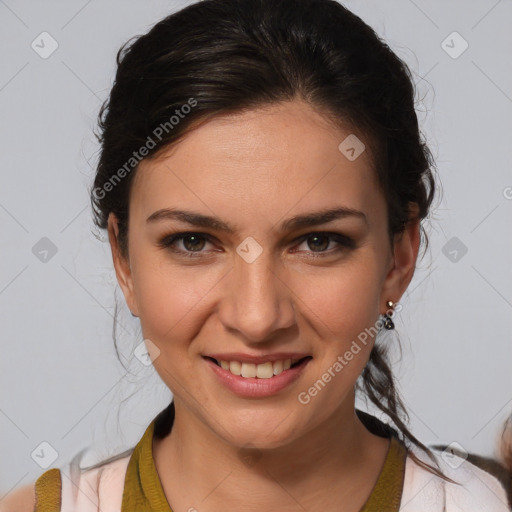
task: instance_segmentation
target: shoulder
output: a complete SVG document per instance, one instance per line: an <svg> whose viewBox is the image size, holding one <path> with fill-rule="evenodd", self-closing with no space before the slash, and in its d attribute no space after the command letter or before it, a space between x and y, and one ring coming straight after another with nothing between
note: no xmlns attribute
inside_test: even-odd
<svg viewBox="0 0 512 512"><path fill-rule="evenodd" d="M56 512L60 510L72 510L77 512L89 510L92 502L98 510L121 510L125 476L132 450L88 468L81 468L76 459L60 468L53 468L46 471L39 476L35 482L28 484L13 491L0 501L0 512Z"/></svg>
<svg viewBox="0 0 512 512"><path fill-rule="evenodd" d="M126 472L131 455L126 453L97 465L83 469L72 463L66 466L62 470L63 477L62 482L62 510L72 510L76 511L89 510L92 502L100 510L120 510L121 506Z"/></svg>
<svg viewBox="0 0 512 512"><path fill-rule="evenodd" d="M416 463L411 457L407 457L401 508L400 512L446 510L446 512L510 512L505 489L496 477L457 455L446 455L437 450L432 450L438 466L442 473L456 483L447 482ZM414 453L423 461L432 465L431 459L418 450L413 449Z"/></svg>
<svg viewBox="0 0 512 512"><path fill-rule="evenodd" d="M35 482L22 486L12 491L0 501L0 512L34 512L36 504Z"/></svg>
<svg viewBox="0 0 512 512"><path fill-rule="evenodd" d="M510 511L508 504L508 500L505 489L499 480L491 474L468 461L456 456L450 458L457 457L457 467L445 461L444 467L442 467L443 472L450 478L456 481L459 485L446 482L447 498L447 511L467 511L490 512L505 512Z"/></svg>
<svg viewBox="0 0 512 512"><path fill-rule="evenodd" d="M53 512L60 510L61 500L61 471L55 467L46 471L39 476L35 482L23 486L17 489L12 492L0 502L0 512Z"/></svg>

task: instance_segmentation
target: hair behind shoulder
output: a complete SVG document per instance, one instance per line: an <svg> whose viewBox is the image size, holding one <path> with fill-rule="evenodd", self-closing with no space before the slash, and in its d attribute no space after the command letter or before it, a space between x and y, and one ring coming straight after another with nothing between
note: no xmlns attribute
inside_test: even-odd
<svg viewBox="0 0 512 512"><path fill-rule="evenodd" d="M507 495L508 505L512 510L512 414L503 425L502 433L499 443L499 452L497 458L487 457L473 453L464 453L457 449L450 448L457 455L490 474L498 480L504 488ZM432 445L431 448L443 451L448 449L449 445Z"/></svg>
<svg viewBox="0 0 512 512"><path fill-rule="evenodd" d="M508 495L509 503L512 510L512 415L510 415L504 425L501 439L500 450L500 454L502 461L503 468L508 475L505 472L503 476L504 480L504 485Z"/></svg>
<svg viewBox="0 0 512 512"><path fill-rule="evenodd" d="M88 448L82 450L74 455L70 463L70 470L72 474L75 472L80 473L100 468L118 460L128 456L132 454L135 447L131 447L123 452L112 456L108 458L91 465L82 467L80 463L84 456L84 455Z"/></svg>

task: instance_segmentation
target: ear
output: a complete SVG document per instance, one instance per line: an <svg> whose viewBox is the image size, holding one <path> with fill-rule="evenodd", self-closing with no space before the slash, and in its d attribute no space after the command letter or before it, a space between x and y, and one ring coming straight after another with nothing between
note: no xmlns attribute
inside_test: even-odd
<svg viewBox="0 0 512 512"><path fill-rule="evenodd" d="M415 271L420 242L420 220L417 216L417 204L411 207L412 212L410 218L403 231L395 235L392 253L392 260L382 288L380 304L383 309L382 314L389 310L385 303L389 300L398 302L407 288L411 281Z"/></svg>
<svg viewBox="0 0 512 512"><path fill-rule="evenodd" d="M128 307L134 316L138 316L138 309L136 304L129 258L122 253L119 243L119 231L118 220L114 213L110 213L108 219L108 234L116 276L125 298Z"/></svg>

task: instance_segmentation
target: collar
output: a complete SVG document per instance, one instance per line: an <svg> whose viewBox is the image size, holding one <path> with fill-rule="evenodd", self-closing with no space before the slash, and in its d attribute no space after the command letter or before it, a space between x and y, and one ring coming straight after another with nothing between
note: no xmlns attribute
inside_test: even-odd
<svg viewBox="0 0 512 512"><path fill-rule="evenodd" d="M155 420L153 420L132 452L127 468L123 493L121 512L132 512L136 510L140 512L173 512L165 496L154 462L152 448ZM391 512L398 512L402 496L407 450L404 444L392 435L387 455L376 483L369 497L360 512L380 512L384 510Z"/></svg>

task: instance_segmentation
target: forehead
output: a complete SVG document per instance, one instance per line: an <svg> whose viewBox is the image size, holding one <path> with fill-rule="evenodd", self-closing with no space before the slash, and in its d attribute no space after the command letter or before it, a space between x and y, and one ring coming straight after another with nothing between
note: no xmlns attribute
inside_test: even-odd
<svg viewBox="0 0 512 512"><path fill-rule="evenodd" d="M359 152L361 147L350 130L337 127L308 104L298 101L293 101L235 114L215 117L189 132L175 145L155 159L141 162L134 181L132 199L145 213L160 207L197 205L215 211L232 205L235 211L262 211L275 216L300 205L301 209L338 205L360 209L372 206L378 198L379 192L368 146L356 159L347 158L347 144Z"/></svg>

